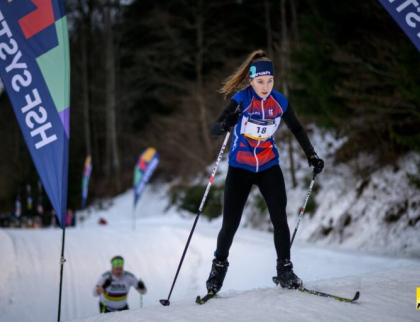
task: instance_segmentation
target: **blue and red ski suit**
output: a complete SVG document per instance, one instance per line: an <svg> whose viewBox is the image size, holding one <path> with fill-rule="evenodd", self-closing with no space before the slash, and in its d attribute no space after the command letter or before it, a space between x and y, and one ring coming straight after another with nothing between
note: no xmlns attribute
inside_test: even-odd
<svg viewBox="0 0 420 322"><path fill-rule="evenodd" d="M274 229L274 241L278 259L290 259L290 233L286 213L287 198L283 174L279 164L279 154L273 136L263 140L257 140L247 137L243 134L243 127L247 120L251 119L262 120L274 120L275 124L279 125L283 119L298 141L308 158L315 153L305 131L296 117L293 110L288 101L282 94L274 90L270 94L266 99L260 98L255 92L252 87L248 87L236 93L211 127L210 132L212 136L224 135L225 131L223 123L229 115L235 113L239 107L241 113L236 124L233 129L233 135L229 155L229 168L225 183L223 214L223 224L218 236L216 253L216 258L221 261L226 260L235 234L239 226L243 210L253 184L258 186L266 202L267 206Z"/></svg>

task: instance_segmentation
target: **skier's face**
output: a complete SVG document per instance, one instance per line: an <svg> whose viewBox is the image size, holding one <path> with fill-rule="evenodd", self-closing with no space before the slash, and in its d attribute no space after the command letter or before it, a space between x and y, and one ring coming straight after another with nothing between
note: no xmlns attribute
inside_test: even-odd
<svg viewBox="0 0 420 322"><path fill-rule="evenodd" d="M118 277L122 276L123 271L123 267L113 267L112 270L112 274Z"/></svg>
<svg viewBox="0 0 420 322"><path fill-rule="evenodd" d="M258 96L264 99L268 97L268 96L271 92L273 88L274 82L273 76L269 75L263 75L265 76L260 76L253 79L250 79L250 83L252 87Z"/></svg>

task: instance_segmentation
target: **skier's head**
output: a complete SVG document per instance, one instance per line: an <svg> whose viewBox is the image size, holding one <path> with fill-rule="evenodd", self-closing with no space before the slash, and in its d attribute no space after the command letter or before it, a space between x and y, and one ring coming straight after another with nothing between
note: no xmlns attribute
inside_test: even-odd
<svg viewBox="0 0 420 322"><path fill-rule="evenodd" d="M111 259L112 273L112 274L118 277L122 275L123 271L124 261L123 257L118 255L119 256L115 256Z"/></svg>
<svg viewBox="0 0 420 322"><path fill-rule="evenodd" d="M264 99L268 97L273 88L274 82L274 66L272 61L268 58L266 53L262 50L255 50L247 57L240 67L223 82L223 85L219 92L225 95L225 99L227 95L236 91L244 89L250 85L251 85L258 96Z"/></svg>
<svg viewBox="0 0 420 322"><path fill-rule="evenodd" d="M274 84L274 67L272 61L266 57L262 57L252 61L250 66L249 73L249 80L250 84L258 96L265 99L269 96L273 88Z"/></svg>

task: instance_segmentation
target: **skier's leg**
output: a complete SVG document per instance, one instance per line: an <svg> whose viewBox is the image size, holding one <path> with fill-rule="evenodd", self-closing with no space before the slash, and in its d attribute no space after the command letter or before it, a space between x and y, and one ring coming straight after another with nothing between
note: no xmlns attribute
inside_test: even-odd
<svg viewBox="0 0 420 322"><path fill-rule="evenodd" d="M274 229L274 242L278 258L286 259L290 259L290 232L287 220L286 210L287 198L284 180L282 172L279 166L274 166L261 172L258 182L258 186L266 202L267 206Z"/></svg>
<svg viewBox="0 0 420 322"><path fill-rule="evenodd" d="M229 254L229 250L232 244L234 236L239 226L243 209L252 186L252 173L248 171L236 168L229 167L227 177L225 182L224 199L223 220L222 227L219 233L217 241L217 248L215 254L215 258L212 263L212 267L206 284L208 291L216 293L221 289L229 264L227 260Z"/></svg>
<svg viewBox="0 0 420 322"><path fill-rule="evenodd" d="M239 226L243 210L253 184L253 173L239 168L229 167L225 183L224 196L223 217L223 221L221 229L218 235L217 243L216 256L217 260L226 260L229 254L229 250L232 244L234 236Z"/></svg>
<svg viewBox="0 0 420 322"><path fill-rule="evenodd" d="M258 184L261 192L267 204L274 230L274 241L277 254L277 275L282 287L293 288L297 288L302 285L302 280L295 275L293 271L293 265L290 260L290 232L287 220L286 210L287 198L283 175L280 166L275 166L265 171L261 172Z"/></svg>

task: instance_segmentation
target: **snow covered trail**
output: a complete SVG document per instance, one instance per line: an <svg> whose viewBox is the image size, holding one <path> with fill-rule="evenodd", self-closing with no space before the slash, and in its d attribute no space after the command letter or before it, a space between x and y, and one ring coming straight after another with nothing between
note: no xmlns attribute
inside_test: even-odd
<svg viewBox="0 0 420 322"><path fill-rule="evenodd" d="M345 251L295 243L292 252L296 272L305 282L308 288L348 297L360 289L362 298L355 304L343 303L276 287L271 279L275 272L275 254L272 234L240 227L231 250L229 270L222 290L218 297L201 306L194 303L196 295L205 295L205 284L210 268L220 220L210 222L200 218L170 300L172 305L163 308L158 299L166 299L194 220L193 216L184 218L173 212L164 213L165 203L158 194L148 193L146 188L144 199L140 201L136 229L132 226L132 196L128 193L117 198L107 210L93 212L82 226L66 229L65 258L61 312L61 320L86 322L97 321L210 321L227 318L231 321L312 321L420 321L420 310L415 310L416 287L420 287L420 260L380 256L354 251ZM0 322L22 322L57 321L61 242L61 229L26 230L22 229L0 229ZM132 289L128 297L130 311L98 315L98 299L91 294L99 275L110 268L109 259L117 253L125 257L125 269L143 279L149 291L143 297L143 307L140 309L139 294ZM104 227L96 224L100 217L106 218L109 224Z"/></svg>
<svg viewBox="0 0 420 322"><path fill-rule="evenodd" d="M186 242L179 237L179 230L163 226L151 227L147 226L135 231L117 231L105 228L95 232L66 229L65 255L66 261L64 265L61 317L65 320L71 318L96 314L98 310L98 298L93 297L92 292L94 285L102 273L109 269L109 259L118 253L126 258L126 269L144 280L149 291L143 298L143 306L151 304L168 292L181 255L180 250ZM0 233L8 235L2 238L11 240L12 249L5 250L2 244L0 265L8 268L8 278L1 281L1 298L9 302L8 306L0 304L2 315L1 321L54 321L57 317L59 286L61 239L61 230L30 231L24 230L4 230ZM177 283L181 285L173 295L173 299L182 298L196 292L198 281L190 278L196 274L190 270L196 270L199 258L192 250L188 255ZM139 308L139 295L134 290L128 300L131 308ZM3 255L6 251L11 254L9 258L15 257L14 261L3 262ZM47 306L49 312L43 312Z"/></svg>
<svg viewBox="0 0 420 322"><path fill-rule="evenodd" d="M104 322L119 321L123 322L156 321L162 322L169 321L197 321L208 322L229 320L230 321L252 322L259 321L283 321L287 322L306 321L362 321L409 322L418 321L420 312L415 310L414 301L415 288L411 286L419 280L418 266L409 268L397 268L360 276L362 281L360 289L362 295L358 302L352 303L345 303L310 295L303 294L297 291L277 288L261 288L243 291L226 291L221 293L219 297L213 299L201 306L194 303L192 299L173 302L168 308L157 304L138 310L101 315L73 320L80 322ZM349 290L353 281L351 277L318 284L319 288L342 295L354 295Z"/></svg>

